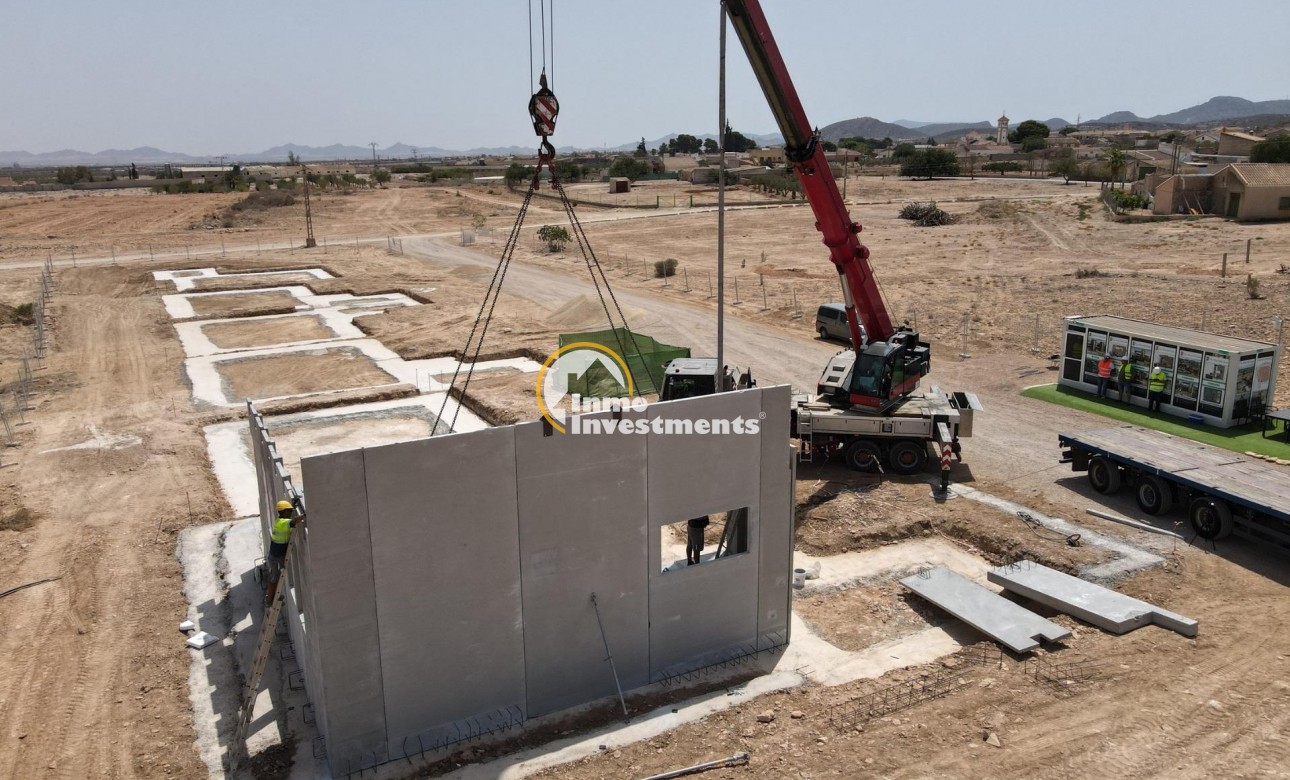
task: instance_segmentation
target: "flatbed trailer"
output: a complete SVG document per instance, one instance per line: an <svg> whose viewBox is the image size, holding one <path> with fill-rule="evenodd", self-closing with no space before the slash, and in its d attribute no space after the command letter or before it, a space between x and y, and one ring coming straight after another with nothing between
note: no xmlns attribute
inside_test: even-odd
<svg viewBox="0 0 1290 780"><path fill-rule="evenodd" d="M1090 484L1100 493L1111 494L1126 485L1133 489L1139 507L1149 515L1164 515L1176 506L1184 511L1196 535L1206 539L1220 539L1233 534L1290 548L1290 472L1284 467L1244 457L1236 453L1138 426L1125 425L1058 435L1063 452L1062 462L1071 462L1073 471L1087 471Z"/></svg>

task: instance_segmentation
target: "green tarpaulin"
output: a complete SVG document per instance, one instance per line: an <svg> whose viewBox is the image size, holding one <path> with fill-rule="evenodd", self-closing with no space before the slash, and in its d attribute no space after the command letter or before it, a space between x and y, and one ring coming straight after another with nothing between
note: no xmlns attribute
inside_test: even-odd
<svg viewBox="0 0 1290 780"><path fill-rule="evenodd" d="M627 365L638 395L657 393L662 381L664 366L673 359L690 357L690 349L665 344L650 337L621 328L614 329L559 335L560 348L579 342L589 342L605 347L623 358ZM587 397L622 397L626 392L606 369L594 366L581 377L571 378L568 391Z"/></svg>

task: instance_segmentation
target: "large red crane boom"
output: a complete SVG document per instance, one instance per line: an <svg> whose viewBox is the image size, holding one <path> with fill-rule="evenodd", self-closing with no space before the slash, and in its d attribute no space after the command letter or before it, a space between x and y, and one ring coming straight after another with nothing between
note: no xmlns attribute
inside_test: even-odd
<svg viewBox="0 0 1290 780"><path fill-rule="evenodd" d="M816 225L841 276L853 344L858 353L864 346L860 323L870 340L886 341L895 331L868 262L869 250L858 238L862 227L851 218L818 140L807 117L761 8L757 0L728 0L728 14L766 97L784 138L786 153L814 213ZM853 310L860 312L858 321Z"/></svg>
<svg viewBox="0 0 1290 780"><path fill-rule="evenodd" d="M839 273L856 363L843 383L833 389L840 400L881 412L907 395L930 368L929 348L910 329L894 326L869 263L869 250L858 238L862 227L850 217L817 135L812 129L758 0L725 0L727 12L784 137L786 154L814 214L816 225Z"/></svg>

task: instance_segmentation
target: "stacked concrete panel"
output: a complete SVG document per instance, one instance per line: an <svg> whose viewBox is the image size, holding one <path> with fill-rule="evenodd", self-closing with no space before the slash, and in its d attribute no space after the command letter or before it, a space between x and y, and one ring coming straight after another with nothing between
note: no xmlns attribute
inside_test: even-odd
<svg viewBox="0 0 1290 780"><path fill-rule="evenodd" d="M560 434L537 422L307 458L301 464L309 500L307 554L300 557L310 589L298 600L303 638L297 645L333 772L353 772L616 693L605 651L607 641L625 690L744 654L777 648L788 641L792 524L792 453L788 439L789 388L778 387L654 405L642 413L623 412L623 420L738 420L760 424L758 434ZM696 516L748 508L748 551L663 574L660 529ZM596 593L604 630L603 639L590 594Z"/></svg>
<svg viewBox="0 0 1290 780"><path fill-rule="evenodd" d="M903 586L977 630L1017 653L1028 652L1039 646L1041 641L1054 642L1070 636L1071 631L1036 614L965 577L942 566L938 566L900 580Z"/></svg>
<svg viewBox="0 0 1290 780"><path fill-rule="evenodd" d="M992 569L987 575L990 582L1058 611L1071 615L1114 634L1123 634L1152 623L1189 637L1197 637L1198 621L1028 560Z"/></svg>

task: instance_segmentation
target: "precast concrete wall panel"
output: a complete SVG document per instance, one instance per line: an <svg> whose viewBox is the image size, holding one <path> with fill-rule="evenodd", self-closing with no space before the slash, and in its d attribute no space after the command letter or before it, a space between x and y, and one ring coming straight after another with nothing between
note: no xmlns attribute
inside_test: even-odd
<svg viewBox="0 0 1290 780"><path fill-rule="evenodd" d="M401 754L405 738L423 737L428 744L444 737L439 726L498 710L522 708L525 700L523 630L517 514L515 428L501 427L467 434L448 435L364 450L386 709L391 753Z"/></svg>
<svg viewBox="0 0 1290 780"><path fill-rule="evenodd" d="M625 690L787 641L793 512L792 460L788 439L789 389L773 387L651 405L645 413L622 412L628 423L689 420L691 432L562 434L531 423L307 458L302 463L310 515L297 564L303 569L295 599L302 611L303 663L334 775L401 757L614 694L613 677L604 653L606 639ZM747 508L747 551L662 574L661 528L695 517ZM759 434L696 433L698 421L758 422ZM589 597L596 592L604 625L604 641Z"/></svg>
<svg viewBox="0 0 1290 780"><path fill-rule="evenodd" d="M760 421L761 448L759 505L764 518L778 518L775 522L760 522L758 558L758 649L768 649L788 642L791 609L790 578L792 562L795 504L794 491L796 452L784 444L789 441L791 390L786 385L765 389L761 394L763 416ZM788 523L777 520L786 516Z"/></svg>
<svg viewBox="0 0 1290 780"><path fill-rule="evenodd" d="M519 506L520 571L523 583L524 653L529 718L615 694L614 680L590 596L596 592L605 634L624 689L647 684L649 672L647 546L646 434L545 435L542 423L526 423L514 427ZM644 413L623 412L623 421L645 420ZM582 416L608 420L609 413Z"/></svg>
<svg viewBox="0 0 1290 780"><path fill-rule="evenodd" d="M313 697L332 769L370 765L374 756L385 758L387 741L386 692L389 683L383 674L365 470L365 451L358 450L302 459L302 478L309 486L308 505L313 508L307 520L307 546L313 609L304 613L305 630L316 638L317 658L306 659L322 682L323 697Z"/></svg>
<svg viewBox="0 0 1290 780"><path fill-rule="evenodd" d="M651 681L706 665L755 647L758 633L758 557L760 529L760 500L761 444L757 435L673 433L650 436L648 445L649 523L649 605ZM749 552L665 573L661 572L661 528L690 518L748 507ZM650 405L648 413L651 420L724 420L761 421L761 392L754 390Z"/></svg>

